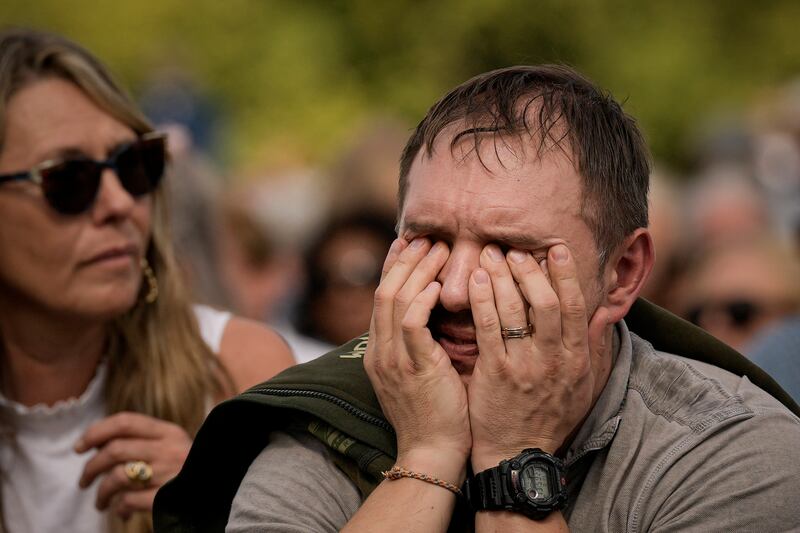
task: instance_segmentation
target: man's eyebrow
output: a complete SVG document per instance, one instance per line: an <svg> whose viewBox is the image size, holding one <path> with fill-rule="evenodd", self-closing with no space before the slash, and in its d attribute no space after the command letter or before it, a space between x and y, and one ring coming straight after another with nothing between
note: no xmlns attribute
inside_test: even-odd
<svg viewBox="0 0 800 533"><path fill-rule="evenodd" d="M487 242L492 242L504 244L514 247L529 249L537 249L546 248L555 243L555 241L545 240L536 237L522 232L508 231L499 231L495 233L488 233L479 235L479 237ZM450 236L451 231L445 227L434 222L414 222L412 221L405 224L403 229L407 232L417 235Z"/></svg>
<svg viewBox="0 0 800 533"><path fill-rule="evenodd" d="M524 233L506 232L502 232L492 236L487 236L487 240L491 240L497 242L507 244L513 247L531 249L535 249L546 248L552 245L552 243Z"/></svg>
<svg viewBox="0 0 800 533"><path fill-rule="evenodd" d="M414 221L403 224L403 228L404 232L409 232L415 234L447 235L449 232L444 226L431 222L412 222Z"/></svg>

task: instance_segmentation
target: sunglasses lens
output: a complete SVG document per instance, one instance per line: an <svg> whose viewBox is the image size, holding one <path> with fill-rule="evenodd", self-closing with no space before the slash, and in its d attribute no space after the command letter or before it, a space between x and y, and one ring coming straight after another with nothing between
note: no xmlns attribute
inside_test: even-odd
<svg viewBox="0 0 800 533"><path fill-rule="evenodd" d="M164 173L165 161L165 147L164 138L155 138L137 141L119 154L116 165L120 181L126 190L134 197L140 196L151 192L155 189Z"/></svg>
<svg viewBox="0 0 800 533"><path fill-rule="evenodd" d="M739 327L747 326L755 317L758 311L756 307L753 303L746 301L737 301L728 303L727 310L734 324Z"/></svg>
<svg viewBox="0 0 800 533"><path fill-rule="evenodd" d="M97 192L101 175L101 169L94 162L86 160L68 160L41 171L43 192L50 205L57 211L64 214L76 214L84 211L93 201Z"/></svg>

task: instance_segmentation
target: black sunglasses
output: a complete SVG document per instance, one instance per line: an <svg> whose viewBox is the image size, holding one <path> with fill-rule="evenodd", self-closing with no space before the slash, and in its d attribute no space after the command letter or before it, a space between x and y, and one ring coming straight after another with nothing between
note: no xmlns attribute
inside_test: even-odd
<svg viewBox="0 0 800 533"><path fill-rule="evenodd" d="M759 305L753 302L745 300L732 300L713 304L698 305L691 308L686 315L688 320L696 325L701 326L702 315L713 307L724 312L732 325L738 328L743 328L748 326L762 311Z"/></svg>
<svg viewBox="0 0 800 533"><path fill-rule="evenodd" d="M155 190L163 176L166 159L166 135L158 132L151 132L141 136L135 141L120 147L105 161L97 161L86 158L44 161L29 171L4 175L0 175L0 184L11 181L28 180L38 184L42 189L45 198L50 206L59 213L70 215L81 213L92 205L99 189L103 170L110 169L114 171L125 190L134 197L145 195Z"/></svg>

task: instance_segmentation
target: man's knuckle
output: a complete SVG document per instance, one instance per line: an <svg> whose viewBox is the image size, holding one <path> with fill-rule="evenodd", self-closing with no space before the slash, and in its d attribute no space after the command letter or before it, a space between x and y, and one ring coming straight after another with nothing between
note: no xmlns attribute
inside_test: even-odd
<svg viewBox="0 0 800 533"><path fill-rule="evenodd" d="M393 295L389 289L382 285L375 290L374 297L374 302L376 307L383 308L392 301Z"/></svg>
<svg viewBox="0 0 800 533"><path fill-rule="evenodd" d="M525 314L525 306L522 302L518 301L513 301L506 304L505 307L508 314L515 315Z"/></svg>
<svg viewBox="0 0 800 533"><path fill-rule="evenodd" d="M547 295L539 298L536 306L542 311L548 313L552 313L558 311L560 307L560 303L558 299L555 295Z"/></svg>
<svg viewBox="0 0 800 533"><path fill-rule="evenodd" d="M485 314L478 317L478 325L483 329L494 329L499 327L499 321L497 317L493 315Z"/></svg>
<svg viewBox="0 0 800 533"><path fill-rule="evenodd" d="M394 303L395 301L395 309L405 309L410 306L413 301L414 297L406 291L400 291L395 298Z"/></svg>
<svg viewBox="0 0 800 533"><path fill-rule="evenodd" d="M414 318L409 316L405 316L401 321L401 329L403 333L408 334L414 333L418 330L419 326L418 321Z"/></svg>
<svg viewBox="0 0 800 533"><path fill-rule="evenodd" d="M564 313L569 316L577 318L584 317L585 315L585 306L582 300L575 298L571 298L563 301L562 305Z"/></svg>

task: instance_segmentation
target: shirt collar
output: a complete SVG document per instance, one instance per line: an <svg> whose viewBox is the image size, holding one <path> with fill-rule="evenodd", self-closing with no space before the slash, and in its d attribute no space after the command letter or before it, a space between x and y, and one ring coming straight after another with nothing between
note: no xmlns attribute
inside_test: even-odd
<svg viewBox="0 0 800 533"><path fill-rule="evenodd" d="M589 415L581 427L566 454L565 461L568 466L574 463L591 451L601 449L608 445L614 437L621 418L620 414L626 395L632 360L632 345L630 333L624 321L616 323L614 330L612 350L614 365L606 385Z"/></svg>

